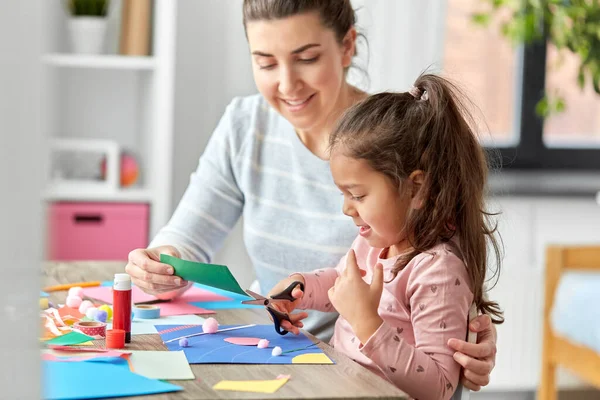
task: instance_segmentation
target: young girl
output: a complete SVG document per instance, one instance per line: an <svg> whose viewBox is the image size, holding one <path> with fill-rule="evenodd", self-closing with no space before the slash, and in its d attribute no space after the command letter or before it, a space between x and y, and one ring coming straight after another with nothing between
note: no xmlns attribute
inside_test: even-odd
<svg viewBox="0 0 600 400"><path fill-rule="evenodd" d="M439 76L422 75L408 93L378 93L350 108L342 117L330 138L330 166L335 182L344 195L343 212L352 219L360 231L350 250L336 268L318 270L311 273L295 274L277 284L270 294L280 291L296 280L304 283L304 293L297 286L293 295L299 300L279 304L283 311L291 312L295 308L339 312L331 345L391 382L411 396L420 399L449 399L457 386L460 368L446 342L452 338L465 339L469 308L474 303L479 311L490 315L495 323L503 322L502 314L495 302L487 301L483 295L487 263L487 240L491 244L500 267L499 248L484 208L487 168L485 155L471 127L469 118L455 86ZM286 323L285 328L297 334L306 313L292 315L293 325Z"/></svg>

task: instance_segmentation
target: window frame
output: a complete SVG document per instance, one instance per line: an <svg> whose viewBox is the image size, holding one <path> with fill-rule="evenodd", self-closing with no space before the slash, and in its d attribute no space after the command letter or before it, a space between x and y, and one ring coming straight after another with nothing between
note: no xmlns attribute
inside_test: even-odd
<svg viewBox="0 0 600 400"><path fill-rule="evenodd" d="M536 104L543 98L545 87L547 52L547 45L546 40L524 45L521 68L522 68L520 110L517 110L519 140L516 145L507 147L485 147L501 157L501 165L503 169L518 170L546 170L550 169L563 170L600 170L600 148L573 148L547 147L543 141L543 134L544 120L535 113Z"/></svg>

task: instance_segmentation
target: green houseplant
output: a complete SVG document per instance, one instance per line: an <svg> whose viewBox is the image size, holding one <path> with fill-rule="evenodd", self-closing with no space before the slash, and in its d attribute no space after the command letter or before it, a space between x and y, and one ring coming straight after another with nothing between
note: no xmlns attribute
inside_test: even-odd
<svg viewBox="0 0 600 400"><path fill-rule="evenodd" d="M70 15L68 28L71 41L72 48L75 53L96 54L101 54L104 46L104 39L106 35L107 21L110 0L66 0L66 7Z"/></svg>
<svg viewBox="0 0 600 400"><path fill-rule="evenodd" d="M472 16L474 22L487 27L492 19L501 13L509 12L510 17L505 19L500 23L502 34L515 44L530 43L544 40L553 45L560 51L568 51L579 57L577 82L581 89L590 84L596 93L600 95L600 0L481 0L489 5L489 11L477 13ZM565 103L559 93L546 93L544 97L537 105L536 110L538 114L545 117L553 113L564 111Z"/></svg>

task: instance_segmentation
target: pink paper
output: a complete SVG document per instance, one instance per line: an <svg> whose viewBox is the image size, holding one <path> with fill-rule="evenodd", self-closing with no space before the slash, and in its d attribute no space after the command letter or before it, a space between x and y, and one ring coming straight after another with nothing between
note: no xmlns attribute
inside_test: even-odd
<svg viewBox="0 0 600 400"><path fill-rule="evenodd" d="M198 314L215 314L215 311L209 310L192 305L184 301L178 300L173 301L155 304L160 307L160 315L163 316L179 315Z"/></svg>
<svg viewBox="0 0 600 400"><path fill-rule="evenodd" d="M109 351L107 352L103 352L101 353L72 356L64 357L59 357L53 354L46 353L42 354L42 360L50 361L67 362L76 362L85 361L97 358L112 358L121 357L131 354L130 352Z"/></svg>
<svg viewBox="0 0 600 400"><path fill-rule="evenodd" d="M190 302L221 301L231 300L230 298L213 293L207 290L192 286L177 301ZM111 304L113 303L112 287L108 286L99 286L95 287L83 288L83 296L99 300L106 303ZM134 286L132 289L132 299L134 303L139 303L157 300L157 297L144 292L139 288ZM167 315L178 315L176 314L164 314Z"/></svg>
<svg viewBox="0 0 600 400"><path fill-rule="evenodd" d="M229 343L244 346L256 346L261 339L260 338L244 337L228 337L223 340Z"/></svg>

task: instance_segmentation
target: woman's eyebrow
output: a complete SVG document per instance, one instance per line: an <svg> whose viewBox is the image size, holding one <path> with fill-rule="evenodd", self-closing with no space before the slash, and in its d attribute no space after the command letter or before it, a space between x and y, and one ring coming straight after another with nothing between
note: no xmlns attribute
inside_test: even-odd
<svg viewBox="0 0 600 400"><path fill-rule="evenodd" d="M300 47L292 51L291 54L297 54L302 52L310 48L317 47L321 46L320 45L320 44L315 43L311 43ZM266 57L273 57L273 55L271 54L256 50L251 53L254 55Z"/></svg>

